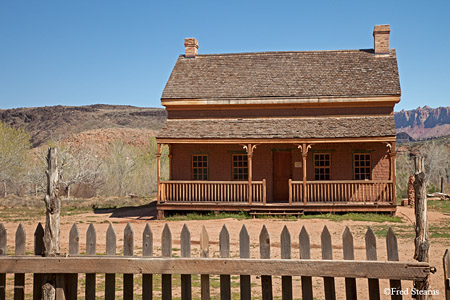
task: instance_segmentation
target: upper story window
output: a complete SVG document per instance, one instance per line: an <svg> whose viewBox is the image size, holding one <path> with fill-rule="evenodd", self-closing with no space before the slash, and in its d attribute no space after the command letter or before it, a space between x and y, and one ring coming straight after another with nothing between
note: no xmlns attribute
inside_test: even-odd
<svg viewBox="0 0 450 300"><path fill-rule="evenodd" d="M192 155L192 179L195 180L208 180L208 155L204 154L199 154L201 155Z"/></svg>
<svg viewBox="0 0 450 300"><path fill-rule="evenodd" d="M314 172L314 176L315 180L330 180L331 178L331 154L329 153L314 153L313 158Z"/></svg>
<svg viewBox="0 0 450 300"><path fill-rule="evenodd" d="M370 180L371 178L371 154L365 153L354 153L353 155L354 175L354 179L357 180Z"/></svg>
<svg viewBox="0 0 450 300"><path fill-rule="evenodd" d="M233 154L232 157L232 176L233 180L248 180L248 158L247 154Z"/></svg>

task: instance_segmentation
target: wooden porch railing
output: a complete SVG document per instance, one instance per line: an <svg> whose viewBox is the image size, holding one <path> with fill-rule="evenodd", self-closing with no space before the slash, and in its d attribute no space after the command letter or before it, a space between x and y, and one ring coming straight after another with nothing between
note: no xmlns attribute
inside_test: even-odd
<svg viewBox="0 0 450 300"><path fill-rule="evenodd" d="M349 202L368 203L391 202L395 200L395 196L393 192L393 181L367 181L354 180L350 181L306 181L306 183L299 181L289 181L290 197L289 204L302 202L304 203L319 202Z"/></svg>
<svg viewBox="0 0 450 300"><path fill-rule="evenodd" d="M160 195L161 201L172 202L249 202L248 196L249 184L247 181L177 181L172 180L170 181L160 181ZM252 181L251 185L252 191L251 193L252 197L251 202L266 204L266 180L264 179L261 181Z"/></svg>

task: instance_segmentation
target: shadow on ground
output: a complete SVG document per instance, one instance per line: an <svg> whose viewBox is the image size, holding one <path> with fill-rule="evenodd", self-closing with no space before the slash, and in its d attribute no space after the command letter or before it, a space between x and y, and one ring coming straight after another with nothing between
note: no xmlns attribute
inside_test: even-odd
<svg viewBox="0 0 450 300"><path fill-rule="evenodd" d="M156 201L154 201L148 204L139 206L129 206L117 208L95 208L94 211L95 214L111 214L110 218L126 218L149 219L156 219L157 214Z"/></svg>

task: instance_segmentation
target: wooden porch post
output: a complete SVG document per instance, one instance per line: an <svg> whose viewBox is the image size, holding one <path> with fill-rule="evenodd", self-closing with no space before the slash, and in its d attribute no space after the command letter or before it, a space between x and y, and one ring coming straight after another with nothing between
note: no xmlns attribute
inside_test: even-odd
<svg viewBox="0 0 450 300"><path fill-rule="evenodd" d="M303 186L302 193L303 201L305 205L307 204L306 193L306 183L307 177L306 162L308 150L308 147L306 143L303 143L301 147L302 153L302 159L303 178Z"/></svg>
<svg viewBox="0 0 450 300"><path fill-rule="evenodd" d="M157 149L156 153L157 163L157 204L160 204L161 198L160 181L160 166L161 148L161 144L157 143Z"/></svg>
<svg viewBox="0 0 450 300"><path fill-rule="evenodd" d="M389 150L390 164L390 174L389 178L392 182L392 194L393 192L392 199L393 203L396 203L396 167L395 165L396 157L395 142L392 142L392 143Z"/></svg>
<svg viewBox="0 0 450 300"><path fill-rule="evenodd" d="M168 144L169 150L169 156L168 154L169 162L169 180L172 180L172 156L173 158L172 149L172 144Z"/></svg>
<svg viewBox="0 0 450 300"><path fill-rule="evenodd" d="M248 200L249 204L252 204L252 164L253 148L252 144L248 144L247 146L248 164Z"/></svg>

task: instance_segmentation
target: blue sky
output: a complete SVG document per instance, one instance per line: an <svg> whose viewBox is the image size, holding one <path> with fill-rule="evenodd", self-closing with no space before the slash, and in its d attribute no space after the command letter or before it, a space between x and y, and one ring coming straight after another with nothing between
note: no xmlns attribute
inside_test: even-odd
<svg viewBox="0 0 450 300"><path fill-rule="evenodd" d="M184 53L184 37L196 37L199 41L199 53L255 52L260 51L295 51L345 49L365 49L373 47L372 26L379 24L391 24L391 47L397 49L402 91L402 100L395 110L410 109L426 105L433 107L450 105L448 91L450 84L450 1L264 1L124 1L106 0L48 1L0 0L0 108L28 107L60 105L84 105L100 103L155 107L160 106L160 96L178 55Z"/></svg>

